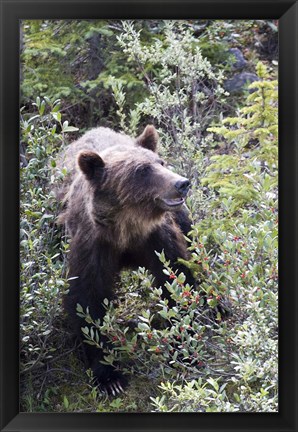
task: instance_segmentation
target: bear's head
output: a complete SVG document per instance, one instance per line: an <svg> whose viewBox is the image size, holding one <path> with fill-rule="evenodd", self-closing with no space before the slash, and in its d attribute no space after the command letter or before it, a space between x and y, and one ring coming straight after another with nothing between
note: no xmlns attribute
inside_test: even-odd
<svg viewBox="0 0 298 432"><path fill-rule="evenodd" d="M119 144L106 148L99 154L89 150L83 151L78 155L78 166L93 191L93 204L92 215L98 221L113 221L117 218L130 218L136 220L155 220L162 217L165 212L179 210L183 204L190 186L189 180L175 173L169 169L157 153L158 134L154 126L148 125L139 137L129 145Z"/></svg>

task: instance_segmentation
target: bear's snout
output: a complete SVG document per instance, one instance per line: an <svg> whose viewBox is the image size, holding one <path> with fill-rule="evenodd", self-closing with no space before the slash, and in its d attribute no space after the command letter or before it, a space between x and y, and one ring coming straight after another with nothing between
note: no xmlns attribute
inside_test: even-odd
<svg viewBox="0 0 298 432"><path fill-rule="evenodd" d="M182 178L175 183L175 187L179 194L184 197L187 193L190 187L190 182L188 179L184 178Z"/></svg>

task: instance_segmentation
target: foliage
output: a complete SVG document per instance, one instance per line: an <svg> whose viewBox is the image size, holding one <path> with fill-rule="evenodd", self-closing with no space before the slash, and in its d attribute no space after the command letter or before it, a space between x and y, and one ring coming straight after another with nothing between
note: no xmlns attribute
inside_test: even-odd
<svg viewBox="0 0 298 432"><path fill-rule="evenodd" d="M152 279L143 269L138 272L143 287L150 291L149 298L155 305L157 311L145 310L137 317L138 323L134 330L117 322L117 312L111 304L102 323L94 321L78 304L78 314L93 326L82 328L87 343L99 346L99 331L110 339L112 347L106 352L105 363L116 366L128 362L124 371L140 373L158 381L165 380L169 383L159 388L171 397L167 409L205 411L274 411L277 406L277 286L277 227L276 206L277 134L276 81L268 81L266 69L261 63L257 67L259 77L264 79L255 84L252 93L247 96L247 104L239 112L239 117L225 119L223 123L230 126L209 128L218 135L222 134L229 146L229 154L213 156L203 181L218 192L219 199L212 201L204 221L193 225L190 244L191 258L186 264L192 271L199 282L198 289L185 284L185 275L174 274L163 254L158 255L164 266L164 271L173 282L165 284L177 306L169 308L168 302L162 299L162 289L152 289ZM229 302L233 312L232 320L223 320L221 312L229 309ZM220 376L221 389L218 395L219 385L215 380L212 392L206 383ZM161 317L167 323L164 329L154 325ZM202 403L197 405L200 391L205 392L206 397ZM177 378L187 383L175 387L171 382ZM160 410L164 409L161 403L166 399L155 399L155 404ZM205 227L206 219L212 228L212 240ZM188 400L194 389L199 390L196 398ZM196 384L188 384L193 377L202 379ZM177 402L183 399L183 404L172 406L173 400ZM248 179L248 185L243 185L243 177ZM215 403L210 405L211 393ZM243 193L238 193L240 188L244 189ZM249 144L253 138L254 146Z"/></svg>
<svg viewBox="0 0 298 432"><path fill-rule="evenodd" d="M112 349L108 349L104 360L106 364L116 365L118 359L122 363L129 360L128 366L123 370L130 373L143 374L152 378L168 377L170 379L177 374L184 377L191 375L200 375L199 369L209 368L210 360L217 356L217 364L228 356L224 339L212 348L211 337L225 334L226 323L221 327L210 317L209 310L199 307L206 302L197 290L184 283L185 277L182 273L176 276L171 269L162 252L160 258L165 266L165 271L169 272L172 282L166 285L177 305L170 308L167 301L162 299L162 289L152 289L152 278L141 268L138 273L142 280L142 286L147 287L149 298L155 306L151 309L143 310L141 315L137 315L137 327L132 330L117 323L117 311L112 304L106 302L107 311L102 324L98 321L94 322L88 312L84 312L79 304L76 312L91 325L82 328L87 343L94 344L99 347L99 332L106 335L112 343ZM217 293L209 291L208 302L215 306L219 301L221 296ZM216 369L215 362L212 367ZM217 316L221 320L219 312Z"/></svg>
<svg viewBox="0 0 298 432"><path fill-rule="evenodd" d="M242 224L236 226L233 235L218 229L215 233L217 251L211 250L207 253L205 246L194 237L191 245L192 255L189 265L201 280L200 286L196 290L184 283L184 274L174 275L161 253L160 257L165 265L165 270L173 281L166 286L177 305L169 309L167 302L162 299L161 289L152 289L152 278L141 268L138 273L143 289L147 291L151 304L150 309L143 309L141 314L135 317L136 327L131 329L122 313L111 304L108 308L103 323L93 322L89 314L78 305L78 312L92 327L84 326L82 330L88 343L98 345L98 331L107 335L111 342L111 348L106 353L105 362L122 368L125 373L148 376L158 384L162 379L176 386L175 381L183 382L187 389L191 379L199 380L205 390L207 379L218 379L227 391L221 403L210 406L207 411L275 411L277 404L277 293L276 280L277 238L276 215L271 210L263 214L264 220L259 222L256 227L250 227L251 214L247 212L243 217ZM192 399L184 398L184 387L179 384L182 394L183 403L174 410L204 411L208 405L209 395L202 403L201 409ZM232 310L233 316L224 320L221 311ZM173 410L173 398L168 403L167 408ZM201 242L207 242L207 238L203 237ZM246 241L250 244L249 250Z"/></svg>
<svg viewBox="0 0 298 432"><path fill-rule="evenodd" d="M277 81L268 81L268 75L264 65L260 62L257 66L257 71L260 81L254 83L249 86L252 92L247 96L245 106L239 110L237 117L228 117L222 121L223 126L216 126L209 128L209 131L215 133L218 138L222 137L222 141L216 139L215 144L217 148L214 155L209 158L211 162L202 181L203 185L211 186L216 192L218 199L214 200L210 207L219 207L218 218L213 219L209 231L222 224L222 217L228 224L240 209L253 207L257 210L266 203L272 208L276 206L277 191L277 167L278 147L277 143L278 133L277 116L278 112L277 101Z"/></svg>
<svg viewBox="0 0 298 432"><path fill-rule="evenodd" d="M200 149L204 142L204 131L217 112L218 105L223 102L224 91L221 85L223 78L223 71L216 72L209 61L202 54L198 41L187 27L182 22L164 21L161 38L155 38L150 45L142 43L141 36L141 31L137 31L131 22L123 22L123 32L118 38L120 46L127 58L142 75L149 92L149 96L141 101L131 113L131 123L134 123L137 111L138 116L145 116L155 120L155 124L160 125L160 132L163 143L163 151L169 159L179 152L180 158L180 169L196 180L198 174L196 160L200 158ZM125 93L120 82L120 89L114 94L120 110L120 119L123 128L130 132L134 132L135 127L125 127L123 111Z"/></svg>
<svg viewBox="0 0 298 432"><path fill-rule="evenodd" d="M117 37L123 33L122 21L114 20L23 20L21 24L21 104L29 105L39 96L47 96L54 100L58 98L62 99L61 111L67 115L70 122L74 122L83 129L100 123L114 128L119 127L114 103L110 87L110 79L113 75L126 89L126 107L125 114L135 109L135 105L149 95L147 82L141 69L135 67L135 62L128 61L119 48ZM195 45L199 46L203 56L212 66L213 71L219 71L229 74L231 60L228 48L245 46L244 54L249 61L249 69L254 69L254 63L258 57L258 51L273 58L277 56L277 25L276 21L252 20L182 20L174 23L174 28L183 27L192 37ZM136 20L133 27L137 33L142 30L139 35L141 44L147 47L155 45L158 40L165 50L167 46L165 31L165 22L161 20ZM156 76L163 68L154 61L147 61L145 67L146 74L150 77ZM210 100L209 104L213 107L218 103L224 111L229 110L234 101L230 99L227 105L221 97L214 101Z"/></svg>
<svg viewBox="0 0 298 432"><path fill-rule="evenodd" d="M115 108L110 90L110 76L115 75L130 91L127 102L132 106L143 97L145 87L141 79L133 73L125 61L117 46L117 36L121 29L121 21L95 20L27 20L22 22L22 43L21 68L22 72L21 97L23 104L29 104L38 96L46 96L53 100L60 98L62 100L61 111L66 113L70 121L80 121L82 128L90 127L97 124L100 118L100 124L115 127L116 123ZM151 37L150 28L155 25L153 21L144 21L143 33L147 39Z"/></svg>
<svg viewBox="0 0 298 432"><path fill-rule="evenodd" d="M61 315L61 293L66 292L67 284L65 270L65 261L69 246L55 224L58 209L56 201L48 187L63 179L63 172L55 179L51 167L55 166L54 158L56 153L64 143L66 133L78 130L68 125L67 121L61 123L61 114L59 110L59 100L52 102L47 98L43 99L37 98L35 105L36 111L35 115L27 114L22 110L21 116L22 143L26 148L26 158L22 157L23 162L20 175L21 195L20 222L21 301L20 305L21 323L21 374L39 367L52 358L54 354L62 348L57 345L55 326ZM59 345L64 343L58 338Z"/></svg>
<svg viewBox="0 0 298 432"><path fill-rule="evenodd" d="M36 20L32 21L22 21L23 49L21 57L22 65L22 73L21 96L23 104L29 104L38 96L46 96L53 100L62 99L61 111L66 113L71 122L80 120L80 126L86 128L97 122L98 117L105 117L108 125L109 119L109 105L112 101L109 94L101 84L99 88L91 84L103 70L113 45L114 32L109 26L107 21L97 20L90 21L84 20ZM98 97L100 91L102 97Z"/></svg>
<svg viewBox="0 0 298 432"><path fill-rule="evenodd" d="M174 22L148 21L134 23L113 21L24 21L23 83L22 88L26 108L21 109L22 150L21 159L21 365L22 403L25 411L105 412L109 411L202 412L277 412L277 330L278 326L277 259L278 246L277 193L277 84L273 67L258 63L255 68L260 80L252 84L244 98L235 100L222 91L222 80L230 71L224 52L242 38L250 47L250 59L253 63L259 54L253 50L255 40L269 24L263 21L225 22L199 20ZM73 353L77 348L70 339L64 324L61 300L67 289L66 263L69 246L64 234L54 223L59 210L51 191L66 173L54 171L56 153L75 136L77 129L69 125L76 116L84 127L97 123L97 115L101 124L136 135L142 124L152 121L159 129L162 152L173 168L189 176L192 181L192 191L187 203L193 223L189 238L190 261L185 262L199 282L194 288L187 285L183 274L174 274L162 251L157 252L171 281L165 285L177 305L171 308L162 297L160 288L153 288L153 277L144 269L122 275L118 300L105 303L107 312L103 322L94 322L88 311L77 305L77 313L87 321L82 329L86 343L99 345L98 331L104 333L110 341L103 360L129 374L130 384L126 394L113 400L99 394L86 381L81 364ZM37 92L43 96L30 103ZM61 118L65 111L68 121ZM238 103L236 114L231 112ZM54 100L62 95L64 101Z"/></svg>

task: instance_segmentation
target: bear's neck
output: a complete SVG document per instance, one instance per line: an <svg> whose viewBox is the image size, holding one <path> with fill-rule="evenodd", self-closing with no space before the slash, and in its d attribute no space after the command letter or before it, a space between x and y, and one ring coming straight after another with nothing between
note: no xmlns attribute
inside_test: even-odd
<svg viewBox="0 0 298 432"><path fill-rule="evenodd" d="M124 209L117 213L114 217L107 220L101 220L97 222L98 227L101 225L99 233L99 237L112 243L119 251L123 251L137 244L142 244L149 236L153 231L165 222L165 213L154 214L150 213L144 214L144 210L136 209L128 210L130 209Z"/></svg>

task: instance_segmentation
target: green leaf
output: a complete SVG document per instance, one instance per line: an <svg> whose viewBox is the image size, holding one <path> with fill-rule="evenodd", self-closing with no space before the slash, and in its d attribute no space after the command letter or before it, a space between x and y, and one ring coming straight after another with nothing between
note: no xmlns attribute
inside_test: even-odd
<svg viewBox="0 0 298 432"><path fill-rule="evenodd" d="M149 323L149 319L142 316L138 316L139 319L144 322Z"/></svg>
<svg viewBox="0 0 298 432"><path fill-rule="evenodd" d="M65 408L68 409L69 407L69 402L66 396L64 396L63 399L63 403Z"/></svg>
<svg viewBox="0 0 298 432"><path fill-rule="evenodd" d="M67 127L63 127L62 131L65 132L74 132L79 130L79 128L71 126L65 126Z"/></svg>
<svg viewBox="0 0 298 432"><path fill-rule="evenodd" d="M60 104L58 102L57 105L53 107L52 112L52 113L55 112L55 113L59 111L60 108Z"/></svg>
<svg viewBox="0 0 298 432"><path fill-rule="evenodd" d="M207 299L207 302L210 307L215 307L217 304L218 303L216 299L214 298L210 299Z"/></svg>
<svg viewBox="0 0 298 432"><path fill-rule="evenodd" d="M85 326L87 327L82 327L81 330L85 335L89 335L89 327Z"/></svg>
<svg viewBox="0 0 298 432"><path fill-rule="evenodd" d="M50 334L51 332L51 330L47 330L42 333L44 336L45 336Z"/></svg>
<svg viewBox="0 0 298 432"><path fill-rule="evenodd" d="M138 323L138 328L141 330L150 330L150 326L149 328L148 324L144 323Z"/></svg>
<svg viewBox="0 0 298 432"><path fill-rule="evenodd" d="M45 102L44 99L41 103L39 110L39 114L42 116L45 110Z"/></svg>
<svg viewBox="0 0 298 432"><path fill-rule="evenodd" d="M169 318L168 317L168 312L164 311L165 310L161 310L158 312L161 317L165 319Z"/></svg>
<svg viewBox="0 0 298 432"><path fill-rule="evenodd" d="M219 386L217 382L218 381L216 381L212 378L208 378L207 381L210 385L211 384L213 388L217 391L219 390Z"/></svg>
<svg viewBox="0 0 298 432"><path fill-rule="evenodd" d="M120 408L123 404L122 400L119 398L117 398L113 400L110 404L111 407L114 408Z"/></svg>
<svg viewBox="0 0 298 432"><path fill-rule="evenodd" d="M59 122L61 121L61 113L59 112L54 112L52 111L51 113L54 119Z"/></svg>
<svg viewBox="0 0 298 432"><path fill-rule="evenodd" d="M78 312L82 313L83 311L83 309L81 305L79 304L77 304L76 308L77 312Z"/></svg>
<svg viewBox="0 0 298 432"><path fill-rule="evenodd" d="M106 27L102 27L104 28L98 29L98 33L99 33L106 36L111 36L109 37L113 36L113 32L107 28Z"/></svg>
<svg viewBox="0 0 298 432"><path fill-rule="evenodd" d="M35 120L41 117L40 116L38 113L38 115L32 116L28 121L28 123L30 123Z"/></svg>

